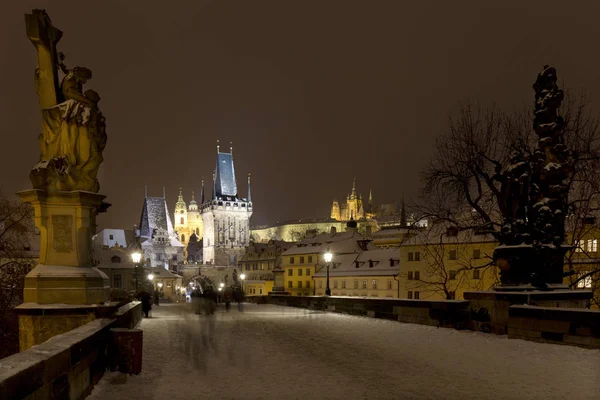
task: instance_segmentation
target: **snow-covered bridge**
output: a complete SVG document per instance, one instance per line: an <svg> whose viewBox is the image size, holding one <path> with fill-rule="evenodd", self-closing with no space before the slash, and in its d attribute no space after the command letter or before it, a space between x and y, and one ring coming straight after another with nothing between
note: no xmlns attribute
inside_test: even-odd
<svg viewBox="0 0 600 400"><path fill-rule="evenodd" d="M600 399L600 351L507 339L502 336L418 325L269 305L246 304L242 313L233 306L230 313L221 308L213 318L194 315L183 303L155 307L152 318L143 320L144 339L143 372L137 376L128 376L115 373L107 374L93 390L90 399L191 399L202 398L225 399L479 399Z"/></svg>

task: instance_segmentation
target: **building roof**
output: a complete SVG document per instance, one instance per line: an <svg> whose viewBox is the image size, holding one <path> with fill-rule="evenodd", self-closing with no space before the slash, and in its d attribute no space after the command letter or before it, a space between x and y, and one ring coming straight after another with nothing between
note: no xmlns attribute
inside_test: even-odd
<svg viewBox="0 0 600 400"><path fill-rule="evenodd" d="M227 196L236 197L238 193L237 189L233 159L232 153L225 153L217 152L216 181L215 185L217 197Z"/></svg>
<svg viewBox="0 0 600 400"><path fill-rule="evenodd" d="M166 231L170 234L174 232L172 223L169 214L165 197L145 197L140 224L140 235L143 237L151 237L154 229L160 228Z"/></svg>
<svg viewBox="0 0 600 400"><path fill-rule="evenodd" d="M126 250L119 248L112 248L110 249L96 249L94 252L94 258L98 263L95 267L102 269L134 269L135 265L132 260L130 252Z"/></svg>
<svg viewBox="0 0 600 400"><path fill-rule="evenodd" d="M297 244L285 251L282 255L310 254L315 253L322 253L330 251L336 254L340 254L357 253L363 251L358 241L366 240L358 231L348 231L340 233L325 233L306 238ZM369 244L371 249L373 246Z"/></svg>
<svg viewBox="0 0 600 400"><path fill-rule="evenodd" d="M333 261L333 268L330 268L330 276L392 276L398 274L398 266L400 254L398 249L377 249L364 251L358 254L343 254L334 256ZM321 268L318 272L313 275L316 277L322 277L326 276L326 268Z"/></svg>

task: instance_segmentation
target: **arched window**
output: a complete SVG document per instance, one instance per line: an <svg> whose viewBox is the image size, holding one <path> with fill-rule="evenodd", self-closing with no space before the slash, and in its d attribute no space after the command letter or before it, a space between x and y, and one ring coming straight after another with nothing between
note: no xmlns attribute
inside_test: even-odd
<svg viewBox="0 0 600 400"><path fill-rule="evenodd" d="M185 236L183 233L181 236L181 241L184 242L185 242Z"/></svg>
<svg viewBox="0 0 600 400"><path fill-rule="evenodd" d="M184 223L184 219L182 216L180 219L180 224L183 225Z"/></svg>

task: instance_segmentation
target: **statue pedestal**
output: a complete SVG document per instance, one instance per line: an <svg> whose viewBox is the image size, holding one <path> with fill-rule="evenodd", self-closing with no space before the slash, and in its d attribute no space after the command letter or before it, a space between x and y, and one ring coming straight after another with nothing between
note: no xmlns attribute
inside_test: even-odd
<svg viewBox="0 0 600 400"><path fill-rule="evenodd" d="M21 348L28 348L55 335L63 333L86 323L95 318L93 313L81 309L88 309L90 305L100 306L108 302L110 289L108 277L101 271L93 267L91 239L96 227L96 215L103 210L105 205L102 201L105 197L95 193L79 191L67 192L48 192L40 190L29 190L18 193L22 201L31 204L34 209L35 224L40 233L40 253L39 264L25 277L24 290L24 304L18 307ZM45 311L52 309L52 314Z"/></svg>
<svg viewBox="0 0 600 400"><path fill-rule="evenodd" d="M279 268L275 268L273 271L274 279L274 285L272 290L268 293L269 295L273 294L282 295L287 295L290 293L285 290L284 285L285 278L284 276L285 272L283 269Z"/></svg>
<svg viewBox="0 0 600 400"><path fill-rule="evenodd" d="M473 329L500 334L508 334L509 307L512 305L533 305L541 307L572 308L579 308L584 309L589 307L593 292L589 291L563 290L541 291L534 290L528 291L505 291L494 290L490 291L484 291L464 292L463 297L470 302L472 314Z"/></svg>

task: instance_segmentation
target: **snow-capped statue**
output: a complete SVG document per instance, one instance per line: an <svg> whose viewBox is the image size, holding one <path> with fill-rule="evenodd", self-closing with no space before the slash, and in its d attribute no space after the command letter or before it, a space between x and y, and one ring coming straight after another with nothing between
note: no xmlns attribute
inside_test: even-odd
<svg viewBox="0 0 600 400"><path fill-rule="evenodd" d="M89 69L81 67L68 68L64 63L64 54L57 53L56 46L62 36L62 32L53 26L47 13L43 10L33 10L31 14L26 14L26 26L27 34L37 51L38 65L35 72L35 84L42 112L42 129L39 138L41 153L39 163L31 170L30 179L35 189L54 191L70 191L79 190L93 192L98 192L99 186L97 175L100 164L103 160L102 153L106 144L105 120L97 105L101 97L93 90L83 91L83 85L93 76ZM59 85L59 69L65 75Z"/></svg>

